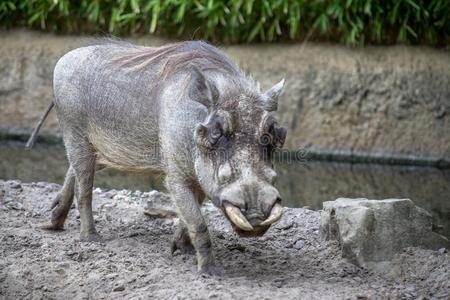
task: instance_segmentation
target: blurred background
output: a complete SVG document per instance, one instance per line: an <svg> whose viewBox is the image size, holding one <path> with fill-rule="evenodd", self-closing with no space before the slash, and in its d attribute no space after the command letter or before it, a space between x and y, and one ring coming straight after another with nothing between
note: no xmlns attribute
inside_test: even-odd
<svg viewBox="0 0 450 300"><path fill-rule="evenodd" d="M178 40L204 39L221 48L266 88L286 76L287 88L281 100L277 114L280 123L288 129L287 150L305 154L300 161L278 161L279 185L287 206L321 208L322 202L340 197L391 198L409 198L432 213L441 231L450 235L450 0L277 0L211 0L207 1L111 0L34 0L16 1L2 0L0 7L0 179L19 179L25 182L42 181L62 183L67 164L55 114L51 113L45 124L37 146L31 151L23 151L24 142L52 99L52 72L57 59L71 49L87 44L91 37L116 36L142 45L155 46ZM163 189L161 179L108 171L100 172L96 179L96 186L113 189Z"/></svg>

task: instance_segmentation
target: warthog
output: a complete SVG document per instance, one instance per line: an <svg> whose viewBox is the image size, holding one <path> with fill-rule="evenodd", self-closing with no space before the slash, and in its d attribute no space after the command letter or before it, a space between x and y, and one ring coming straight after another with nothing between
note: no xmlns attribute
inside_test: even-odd
<svg viewBox="0 0 450 300"><path fill-rule="evenodd" d="M62 229L75 193L81 222L81 240L92 241L101 239L94 226L92 210L92 190L95 171L105 167L110 167L130 171L165 174L165 183L179 214L180 222L173 239L172 251L196 252L199 271L211 274L217 272L207 227L199 208L206 196L223 211L239 236L260 236L282 215L281 199L278 191L273 185L276 175L272 163L272 153L283 145L287 131L279 126L270 112L277 109L277 100L284 87L284 79L265 92L260 91L259 84L247 76L220 50L206 43L198 41L181 42L156 48L139 46L117 41L106 41L101 43L75 49L64 55L56 64L53 77L54 100L31 136L28 145L32 146L40 127L54 105L56 109L70 165L62 189L53 201L51 222L44 227L58 231Z"/></svg>

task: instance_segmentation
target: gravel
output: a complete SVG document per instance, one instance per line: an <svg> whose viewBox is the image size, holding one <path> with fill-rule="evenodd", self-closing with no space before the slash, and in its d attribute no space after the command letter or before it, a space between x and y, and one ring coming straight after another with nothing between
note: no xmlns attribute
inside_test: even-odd
<svg viewBox="0 0 450 300"><path fill-rule="evenodd" d="M150 218L143 213L147 206L149 193L95 189L93 207L95 212L97 229L104 238L103 243L85 243L79 241L79 221L76 217L76 209L71 209L64 231L52 232L41 230L38 225L50 219L49 205L59 189L57 185L49 183L17 183L22 187L13 189L10 181L0 181L0 230L0 299L145 299L149 298L166 299L337 299L375 299L379 298L428 299L448 299L450 295L450 258L447 250L433 251L416 248L408 248L394 257L384 273L376 273L354 265L342 259L339 245L335 241L323 242L318 235L320 212L301 208L286 208L282 219L261 238L240 239L233 232L231 227L218 210L208 203L203 208L212 236L217 262L222 268L222 277L211 277L197 274L194 256L177 254L172 256L170 252L171 237L178 222L177 218ZM12 203L20 204L23 209L17 210Z"/></svg>

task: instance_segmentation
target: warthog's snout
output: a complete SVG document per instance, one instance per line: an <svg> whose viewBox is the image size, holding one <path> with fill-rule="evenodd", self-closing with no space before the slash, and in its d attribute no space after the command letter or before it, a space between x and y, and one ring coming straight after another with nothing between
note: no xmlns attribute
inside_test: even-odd
<svg viewBox="0 0 450 300"><path fill-rule="evenodd" d="M247 209L244 207L240 207L227 200L223 200L221 201L223 209L227 217L230 221L234 229L238 235L244 237L261 236L269 229L270 225L277 221L281 218L283 210L280 197L277 197L271 201L270 200L271 205L265 205L267 209L257 209L253 208Z"/></svg>

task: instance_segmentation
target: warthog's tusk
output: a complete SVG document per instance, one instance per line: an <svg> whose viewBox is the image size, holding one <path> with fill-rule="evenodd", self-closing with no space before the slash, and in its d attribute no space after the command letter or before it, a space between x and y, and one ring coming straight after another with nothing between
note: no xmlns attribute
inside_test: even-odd
<svg viewBox="0 0 450 300"><path fill-rule="evenodd" d="M226 213L231 220L236 226L245 231L253 231L254 229L252 226L246 219L241 212L239 208L233 205L228 203L224 203L224 206Z"/></svg>
<svg viewBox="0 0 450 300"><path fill-rule="evenodd" d="M266 226L271 224L277 221L281 218L283 210L283 208L280 203L276 203L272 208L270 216L259 225L264 226Z"/></svg>

